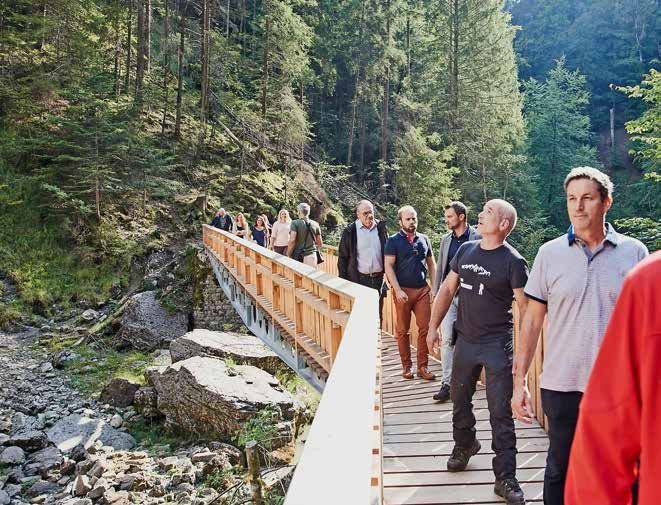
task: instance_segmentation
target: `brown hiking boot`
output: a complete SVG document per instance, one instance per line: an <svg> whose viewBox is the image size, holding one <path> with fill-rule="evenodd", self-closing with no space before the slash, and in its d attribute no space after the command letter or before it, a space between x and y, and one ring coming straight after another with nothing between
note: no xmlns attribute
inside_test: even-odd
<svg viewBox="0 0 661 505"><path fill-rule="evenodd" d="M430 381L434 380L436 376L432 373L428 371L427 367L420 367L417 372L417 376L425 380L429 380Z"/></svg>
<svg viewBox="0 0 661 505"><path fill-rule="evenodd" d="M404 369L402 374L403 378L408 379L413 379L414 377L413 372L412 374L410 367L409 369L408 367Z"/></svg>

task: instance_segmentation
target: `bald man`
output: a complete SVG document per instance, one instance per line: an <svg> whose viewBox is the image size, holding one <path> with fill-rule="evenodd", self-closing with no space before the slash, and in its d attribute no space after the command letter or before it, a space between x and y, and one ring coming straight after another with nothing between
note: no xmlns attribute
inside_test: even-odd
<svg viewBox="0 0 661 505"><path fill-rule="evenodd" d="M451 383L451 397L453 404L453 435L455 446L447 462L447 471L456 472L465 470L471 456L479 452L481 445L476 436L476 419L473 412L472 399L482 367L486 370L486 392L492 432L492 448L495 454L492 463L495 479L494 493L504 498L508 504L525 504L524 495L516 478L516 439L510 401L513 388L512 368L513 350L513 318L511 308L513 297L523 313L527 300L523 292L528 276L528 267L525 259L505 240L514 228L517 220L516 209L506 201L496 199L487 202L478 217L478 230L483 239L463 243L450 264L450 269L434 301L427 339L430 352L440 337L438 328L458 290L459 299L457 320L455 324L457 339L455 345Z"/></svg>

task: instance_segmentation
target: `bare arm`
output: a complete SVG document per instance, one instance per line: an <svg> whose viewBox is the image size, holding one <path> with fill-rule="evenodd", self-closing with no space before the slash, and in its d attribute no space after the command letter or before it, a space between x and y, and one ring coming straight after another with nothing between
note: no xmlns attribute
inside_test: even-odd
<svg viewBox="0 0 661 505"><path fill-rule="evenodd" d="M385 255L384 260L384 265L386 277L390 285L394 289L396 298L399 302L404 302L408 300L408 296L406 294L401 288L396 277L395 268L396 256Z"/></svg>
<svg viewBox="0 0 661 505"><path fill-rule="evenodd" d="M290 231L288 247L287 254L288 257L291 257L295 244L296 240L296 235L298 234L294 231Z"/></svg>
<svg viewBox="0 0 661 505"><path fill-rule="evenodd" d="M512 407L516 418L523 422L531 423L534 416L532 408L530 394L528 390L526 377L534 355L546 312L546 304L540 302L533 299L528 299L522 314L517 349L512 372L514 376L514 388L512 400Z"/></svg>
<svg viewBox="0 0 661 505"><path fill-rule="evenodd" d="M451 303L460 283L459 275L453 271L451 269L443 282L435 298L431 310L431 315L427 338L427 346L431 354L436 341L440 338L438 329L449 308Z"/></svg>
<svg viewBox="0 0 661 505"><path fill-rule="evenodd" d="M320 249L321 248L323 244L321 234L320 232L319 234L315 236L315 241L318 249Z"/></svg>

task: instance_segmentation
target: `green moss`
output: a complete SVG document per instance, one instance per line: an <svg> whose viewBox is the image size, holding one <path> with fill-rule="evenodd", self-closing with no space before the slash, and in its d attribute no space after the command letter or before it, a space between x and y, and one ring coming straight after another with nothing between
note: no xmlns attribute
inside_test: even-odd
<svg viewBox="0 0 661 505"><path fill-rule="evenodd" d="M129 432L135 439L138 445L149 451L157 452L161 454L166 453L170 453L178 447L192 441L192 437L173 432L166 428L163 421L150 420L142 418L138 418L138 420L128 423L127 427Z"/></svg>

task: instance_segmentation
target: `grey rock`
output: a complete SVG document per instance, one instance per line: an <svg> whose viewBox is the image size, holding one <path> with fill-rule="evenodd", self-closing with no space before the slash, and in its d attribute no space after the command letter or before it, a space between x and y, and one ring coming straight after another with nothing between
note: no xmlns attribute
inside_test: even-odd
<svg viewBox="0 0 661 505"><path fill-rule="evenodd" d="M103 496L100 501L103 505L109 505L113 504L122 505L129 503L129 493L126 491L121 491L115 492L114 488L110 488Z"/></svg>
<svg viewBox="0 0 661 505"><path fill-rule="evenodd" d="M46 447L48 444L48 438L44 432L40 430L30 429L25 429L11 435L11 436L8 442L9 444L17 446L27 450L37 450Z"/></svg>
<svg viewBox="0 0 661 505"><path fill-rule="evenodd" d="M10 498L15 496L21 492L21 488L19 485L15 484L9 484L5 486L4 491L8 494Z"/></svg>
<svg viewBox="0 0 661 505"><path fill-rule="evenodd" d="M71 450L69 455L71 459L77 462L81 461L87 458L87 454L88 454L86 449L83 444L78 444Z"/></svg>
<svg viewBox="0 0 661 505"><path fill-rule="evenodd" d="M51 362L45 362L40 366L40 370L42 373L46 373L51 372L54 368Z"/></svg>
<svg viewBox="0 0 661 505"><path fill-rule="evenodd" d="M59 490L59 486L52 482L41 480L35 483L28 489L27 494L34 497L45 494L51 494Z"/></svg>
<svg viewBox="0 0 661 505"><path fill-rule="evenodd" d="M290 423L303 408L302 404L281 387L277 379L266 372L253 366L239 365L231 369L222 360L206 357L194 357L173 364L152 378L158 394L158 410L166 416L167 423L175 425L189 432L212 436L221 436L232 433L241 427L244 423L257 416L262 409L271 408L276 414L276 421L286 421ZM283 444L288 441L284 439L279 442Z"/></svg>
<svg viewBox="0 0 661 505"><path fill-rule="evenodd" d="M26 475L41 475L42 477L46 477L49 471L53 469L61 466L63 458L57 447L50 446L41 450L31 454L25 468Z"/></svg>
<svg viewBox="0 0 661 505"><path fill-rule="evenodd" d="M68 363L77 360L80 356L74 352L69 350L64 350L52 355L51 362L54 368L58 369L62 369Z"/></svg>
<svg viewBox="0 0 661 505"><path fill-rule="evenodd" d="M2 433L0 433L0 446L2 446L6 444L9 440L10 439L9 435Z"/></svg>
<svg viewBox="0 0 661 505"><path fill-rule="evenodd" d="M199 491L198 496L193 499L192 504L195 505L208 505L216 500L219 494L218 492L211 488L206 488Z"/></svg>
<svg viewBox="0 0 661 505"><path fill-rule="evenodd" d="M205 329L196 329L176 339L169 345L173 363L196 356L204 356L215 357L224 359L229 358L238 364L252 365L273 374L284 366L275 352L271 350L258 338L252 335L241 334L228 332L212 331Z"/></svg>
<svg viewBox="0 0 661 505"><path fill-rule="evenodd" d="M114 414L110 421L110 423L111 427L115 428L119 428L123 425L123 421L122 417L118 414Z"/></svg>
<svg viewBox="0 0 661 505"><path fill-rule="evenodd" d="M238 465L242 464L243 457L243 453L241 450L234 446L226 443L214 441L210 445L211 450L215 452L226 456L231 465Z"/></svg>
<svg viewBox="0 0 661 505"><path fill-rule="evenodd" d="M117 430L113 428L104 421L99 419L93 419L77 414L72 414L59 421L47 431L48 438L61 452L68 453L78 445L82 445L89 450L98 439L104 445L112 447L117 450L127 450L135 447L136 443L132 436L128 434Z"/></svg>
<svg viewBox="0 0 661 505"><path fill-rule="evenodd" d="M169 457L163 458L158 461L158 465L162 470L167 471L171 470L177 467L180 459L176 456L171 456Z"/></svg>
<svg viewBox="0 0 661 505"><path fill-rule="evenodd" d="M106 460L102 459L98 459L94 464L90 470L86 473L91 477L100 478L108 468L108 464Z"/></svg>
<svg viewBox="0 0 661 505"><path fill-rule="evenodd" d="M120 329L117 335L121 344L145 351L152 351L185 334L188 327L188 320L187 315L183 313L169 314L161 305L154 291L149 291L135 294L129 301L123 316Z"/></svg>
<svg viewBox="0 0 661 505"><path fill-rule="evenodd" d="M7 505L10 503L11 499L7 492L3 491L5 490L0 490L0 505Z"/></svg>
<svg viewBox="0 0 661 505"><path fill-rule="evenodd" d="M101 498L111 487L108 482L105 478L99 478L94 484L91 490L86 495L93 500L96 499Z"/></svg>
<svg viewBox="0 0 661 505"><path fill-rule="evenodd" d="M73 488L75 496L85 496L91 490L91 486L89 477L85 475L78 475L75 480Z"/></svg>
<svg viewBox="0 0 661 505"><path fill-rule="evenodd" d="M206 449L206 451L197 452L191 456L192 463L205 463L211 461L217 454Z"/></svg>
<svg viewBox="0 0 661 505"><path fill-rule="evenodd" d="M116 407L125 408L133 403L135 394L141 386L122 378L113 378L103 389L99 397L100 401L107 403Z"/></svg>
<svg viewBox="0 0 661 505"><path fill-rule="evenodd" d="M11 465L15 465L22 464L26 459L24 451L19 447L15 446L11 446L3 450L0 454L0 463L5 464Z"/></svg>
<svg viewBox="0 0 661 505"><path fill-rule="evenodd" d="M99 314L96 310L92 309L87 309L81 314L81 318L86 321L92 321L98 318Z"/></svg>
<svg viewBox="0 0 661 505"><path fill-rule="evenodd" d="M134 406L137 412L147 419L152 419L161 416L157 409L157 395L156 391L153 387L147 386L145 387L141 387L136 393L134 399Z"/></svg>

